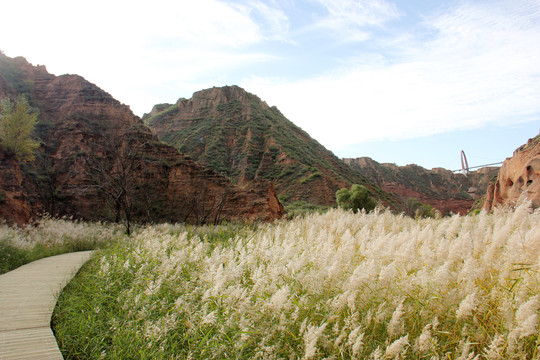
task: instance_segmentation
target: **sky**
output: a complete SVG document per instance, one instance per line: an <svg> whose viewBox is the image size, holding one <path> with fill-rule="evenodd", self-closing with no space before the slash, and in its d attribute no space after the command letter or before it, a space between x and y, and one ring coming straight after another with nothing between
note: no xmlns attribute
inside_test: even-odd
<svg viewBox="0 0 540 360"><path fill-rule="evenodd" d="M158 103L174 103L180 98L190 98L194 92L214 86L237 85L279 109L288 118L339 157L370 157L377 161L403 165L415 163L426 168L442 167L452 170L461 169L460 152L465 151L470 167L500 162L540 131L540 0L258 0L141 0L120 1L27 0L3 2L0 26L0 48L8 57L23 56L34 65L45 65L51 74L79 74L109 93L141 116Z"/></svg>

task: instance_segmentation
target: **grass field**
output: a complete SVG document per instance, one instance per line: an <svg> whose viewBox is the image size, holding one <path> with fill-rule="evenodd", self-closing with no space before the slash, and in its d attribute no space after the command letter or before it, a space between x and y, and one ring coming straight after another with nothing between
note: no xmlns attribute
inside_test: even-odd
<svg viewBox="0 0 540 360"><path fill-rule="evenodd" d="M123 237L121 228L115 225L105 225L101 223L89 223L60 219L43 218L39 223L23 228L13 227L0 223L0 274L7 272L25 264L46 257L71 252L97 249Z"/></svg>
<svg viewBox="0 0 540 360"><path fill-rule="evenodd" d="M125 359L129 358L162 359L539 359L540 259L540 213L522 205L513 212L482 213L472 216L417 220L384 212L353 214L338 210L256 227L229 226L194 228L177 225L157 225L142 229L131 240L103 250L89 262L61 296L54 314L54 329L66 359Z"/></svg>

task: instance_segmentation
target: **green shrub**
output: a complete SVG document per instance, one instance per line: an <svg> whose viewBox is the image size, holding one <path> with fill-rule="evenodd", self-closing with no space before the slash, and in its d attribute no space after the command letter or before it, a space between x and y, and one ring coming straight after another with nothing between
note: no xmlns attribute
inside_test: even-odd
<svg viewBox="0 0 540 360"><path fill-rule="evenodd" d="M416 210L415 214L415 218L435 218L440 217L440 216L439 212L430 205L428 204L423 204Z"/></svg>
<svg viewBox="0 0 540 360"><path fill-rule="evenodd" d="M33 139L33 134L37 121L38 114L32 110L27 100L23 97L19 97L15 103L6 98L0 101L0 144L6 153L14 156L21 161L31 161L35 158L34 153L39 146L39 142Z"/></svg>
<svg viewBox="0 0 540 360"><path fill-rule="evenodd" d="M428 204L425 204L414 198L410 198L405 201L406 213L410 216L416 218L436 218L441 216L440 212Z"/></svg>
<svg viewBox="0 0 540 360"><path fill-rule="evenodd" d="M353 184L350 190L343 188L336 192L336 200L339 207L347 210L351 210L355 213L359 210L364 209L367 213L375 208L377 204L374 199L369 196L367 188L361 185Z"/></svg>

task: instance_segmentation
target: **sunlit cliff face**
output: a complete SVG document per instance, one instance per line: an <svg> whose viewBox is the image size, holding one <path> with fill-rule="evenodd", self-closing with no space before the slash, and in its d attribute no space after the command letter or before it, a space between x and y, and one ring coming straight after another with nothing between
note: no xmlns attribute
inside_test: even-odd
<svg viewBox="0 0 540 360"><path fill-rule="evenodd" d="M490 211L499 206L508 206L513 207L524 201L528 201L532 203L533 208L540 208L540 135L528 140L526 144L515 150L512 157L505 160L500 170L496 181L489 186L486 195L486 200L483 207L485 211Z"/></svg>
<svg viewBox="0 0 540 360"><path fill-rule="evenodd" d="M540 157L535 157L527 162L523 167L512 176L508 176L500 185L500 196L505 202L514 204L519 201L521 197L531 201L534 207L540 207Z"/></svg>
<svg viewBox="0 0 540 360"><path fill-rule="evenodd" d="M518 183L522 184L522 190L526 192L527 198L532 201L535 208L540 206L540 158L537 157L531 160L525 167L522 174L518 179Z"/></svg>

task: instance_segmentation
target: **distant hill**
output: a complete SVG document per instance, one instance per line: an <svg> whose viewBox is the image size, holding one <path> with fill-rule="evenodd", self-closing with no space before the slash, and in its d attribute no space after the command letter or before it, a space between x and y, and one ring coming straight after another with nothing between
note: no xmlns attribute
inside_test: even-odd
<svg viewBox="0 0 540 360"><path fill-rule="evenodd" d="M179 99L176 104L163 104L155 105L151 112L143 116L143 120L158 136L162 141L174 146L197 162L208 166L239 184L245 184L258 179L266 179L274 182L276 191L281 201L288 204L300 202L324 206L335 205L335 193L339 188L348 187L353 183L364 184L369 188L371 194L387 206L399 209L401 205L396 197L383 191L368 180L359 172L353 170L304 131L290 121L275 107L270 107L258 97L237 86L226 86L207 89L194 93L191 99Z"/></svg>
<svg viewBox="0 0 540 360"><path fill-rule="evenodd" d="M14 156L0 148L0 220L22 224L44 212L54 215L96 220L116 220L121 213L120 207L126 209L126 217L140 221L190 221L200 223L221 220L272 220L283 216L283 209L270 182L263 181L240 187L233 184L225 177L188 159L174 148L159 141L151 131L129 108L95 85L76 75L56 76L48 73L44 66L32 66L22 57L10 58L0 52L0 98L8 97L14 99L21 95L26 97L31 107L39 112L36 134L42 144L34 162L19 163Z"/></svg>
<svg viewBox="0 0 540 360"><path fill-rule="evenodd" d="M471 172L467 175L440 168L428 170L417 165L397 166L393 164L379 163L367 157L344 159L345 163L361 173L374 183L386 191L398 195L404 201L409 198L415 198L438 209L442 213L456 213L465 214L477 202L481 203L481 198L485 195L489 183L499 172L499 167L487 167Z"/></svg>

